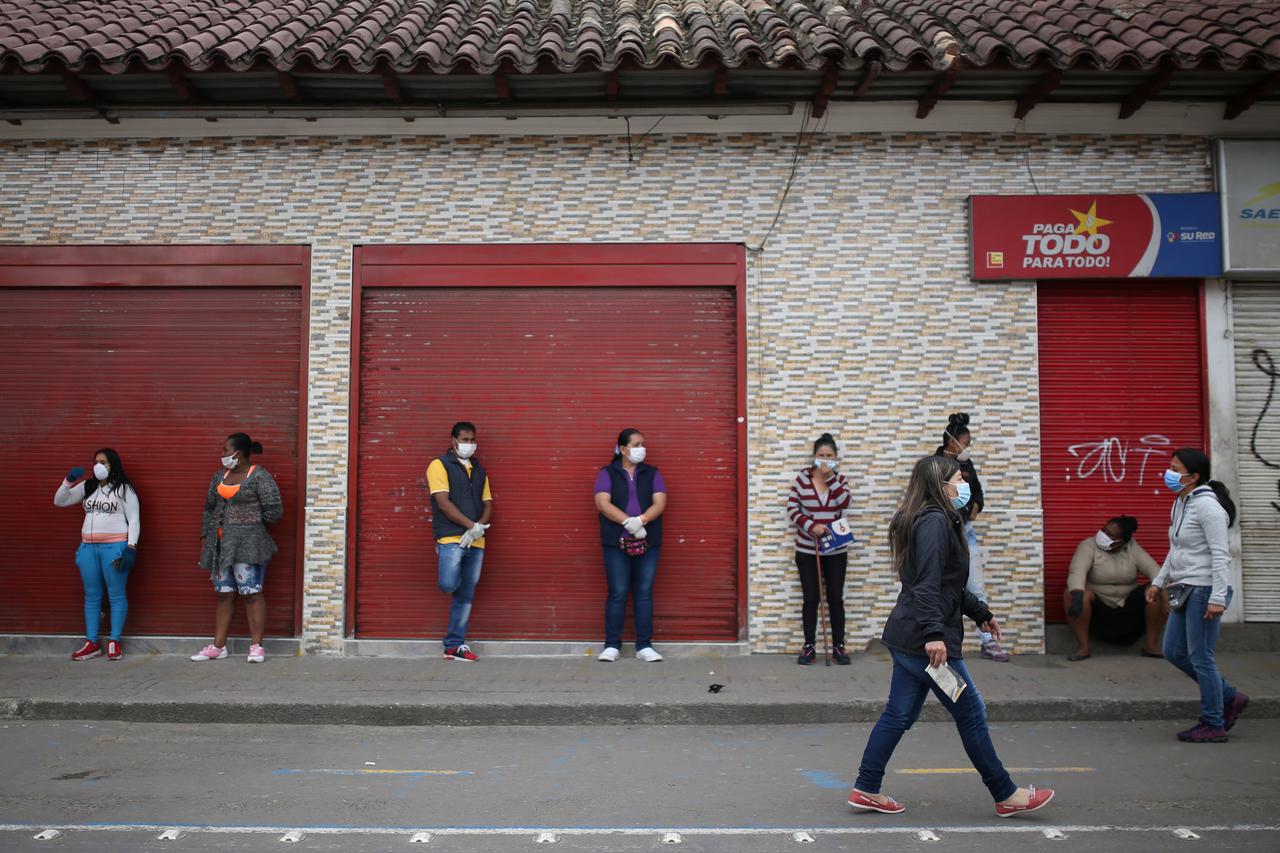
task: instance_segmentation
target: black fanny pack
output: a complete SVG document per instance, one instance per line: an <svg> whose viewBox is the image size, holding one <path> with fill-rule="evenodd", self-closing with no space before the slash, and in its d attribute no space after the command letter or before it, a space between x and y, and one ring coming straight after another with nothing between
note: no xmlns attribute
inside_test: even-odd
<svg viewBox="0 0 1280 853"><path fill-rule="evenodd" d="M1178 583L1169 585L1166 589L1170 608L1175 611L1180 611L1184 609L1190 597L1194 587L1189 584Z"/></svg>

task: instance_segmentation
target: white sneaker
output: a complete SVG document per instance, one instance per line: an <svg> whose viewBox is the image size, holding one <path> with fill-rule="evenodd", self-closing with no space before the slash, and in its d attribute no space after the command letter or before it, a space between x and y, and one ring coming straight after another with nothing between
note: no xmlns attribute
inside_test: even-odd
<svg viewBox="0 0 1280 853"><path fill-rule="evenodd" d="M620 654L620 649L613 647L606 647L598 657L598 661L605 662L616 662Z"/></svg>
<svg viewBox="0 0 1280 853"><path fill-rule="evenodd" d="M191 661L199 662L213 660L219 660L227 657L228 653L225 647L218 647L210 643L196 654L190 657Z"/></svg>
<svg viewBox="0 0 1280 853"><path fill-rule="evenodd" d="M657 652L652 647L648 647L636 651L636 658L644 662L657 662L663 660L662 655Z"/></svg>
<svg viewBox="0 0 1280 853"><path fill-rule="evenodd" d="M265 660L265 650L261 645L255 644L251 644L247 657L247 663L263 663Z"/></svg>

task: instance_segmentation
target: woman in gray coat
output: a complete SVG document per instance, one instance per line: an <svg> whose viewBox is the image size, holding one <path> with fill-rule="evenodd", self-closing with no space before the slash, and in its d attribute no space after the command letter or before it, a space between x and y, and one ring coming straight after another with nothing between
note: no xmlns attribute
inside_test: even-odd
<svg viewBox="0 0 1280 853"><path fill-rule="evenodd" d="M237 596L243 598L251 636L248 663L261 663L266 659L262 644L266 618L266 606L263 594L266 564L278 549L265 527L281 520L283 507L276 481L266 469L250 462L251 454L262 454L263 446L244 433L236 433L226 438L221 461L224 469L214 475L208 489L203 517L200 568L207 570L218 598L213 642L191 657L194 662L227 658L226 639L235 612Z"/></svg>

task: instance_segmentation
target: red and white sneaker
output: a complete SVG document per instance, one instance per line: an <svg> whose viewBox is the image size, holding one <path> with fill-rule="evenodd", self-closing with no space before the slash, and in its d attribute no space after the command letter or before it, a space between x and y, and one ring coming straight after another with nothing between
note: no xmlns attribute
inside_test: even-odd
<svg viewBox="0 0 1280 853"><path fill-rule="evenodd" d="M899 803L892 798L885 796L884 802L880 802L870 796L855 789L850 792L848 800L849 805L862 810L871 811L887 814L898 814L905 811L905 806Z"/></svg>
<svg viewBox="0 0 1280 853"><path fill-rule="evenodd" d="M997 803L995 809L998 817L1007 818L1019 814L1036 811L1049 803L1054 796L1054 791L1050 789L1037 789L1034 785L1029 787L1029 797L1026 805L1005 805Z"/></svg>
<svg viewBox="0 0 1280 853"><path fill-rule="evenodd" d="M465 643L451 649L445 649L443 657L447 660L451 660L467 662L473 662L478 661L478 657Z"/></svg>
<svg viewBox="0 0 1280 853"><path fill-rule="evenodd" d="M123 649L122 644L119 640L109 639L106 648L107 659L110 661L119 660L123 658Z"/></svg>
<svg viewBox="0 0 1280 853"><path fill-rule="evenodd" d="M84 644L76 651L72 653L71 658L74 661L81 661L96 657L101 656L102 650L100 645L91 641L86 640Z"/></svg>
<svg viewBox="0 0 1280 853"><path fill-rule="evenodd" d="M226 647L219 647L211 643L190 658L191 661L199 662L213 660L219 660L227 657L228 653Z"/></svg>

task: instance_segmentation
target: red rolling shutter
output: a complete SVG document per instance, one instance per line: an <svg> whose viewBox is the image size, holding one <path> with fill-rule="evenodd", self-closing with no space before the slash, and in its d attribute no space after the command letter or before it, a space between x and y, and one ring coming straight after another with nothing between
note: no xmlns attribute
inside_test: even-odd
<svg viewBox="0 0 1280 853"><path fill-rule="evenodd" d="M71 466L90 467L95 448L115 447L139 493L143 518L138 560L130 578L127 634L211 634L215 599L206 573L197 568L201 514L208 481L215 471L226 434L247 431L266 448L255 461L269 469L280 485L286 516L271 531L280 549L267 571L268 633L293 636L296 619L300 380L304 290L309 258L304 247L0 247L0 441L6 449L5 481L9 498L0 526L7 553L0 607L0 632L80 634L84 629L82 585L73 561L84 511L53 507L52 495ZM245 633L242 613L232 631Z"/></svg>
<svg viewBox="0 0 1280 853"><path fill-rule="evenodd" d="M1044 516L1046 617L1050 621L1063 621L1062 595L1071 558L1079 541L1094 534L1109 517L1124 514L1135 516L1141 525L1135 537L1158 563L1167 553L1168 515L1173 496L1161 483L1173 450L1183 446L1205 446L1205 400L1200 283L1145 281L1141 282L1041 284L1038 295L1041 414L1042 494Z"/></svg>
<svg viewBox="0 0 1280 853"><path fill-rule="evenodd" d="M741 248L718 246L700 254L689 247L370 247L358 259L364 297L361 302L356 537L355 630L360 637L441 637L447 624L449 598L438 590L425 467L447 449L452 422L469 419L478 425L478 458L488 470L495 498L494 522L468 632L476 639L602 639L605 587L593 485L598 469L609 461L618 430L632 425L643 431L671 495L655 592L656 640L737 641L740 594L737 285L741 275Z"/></svg>

